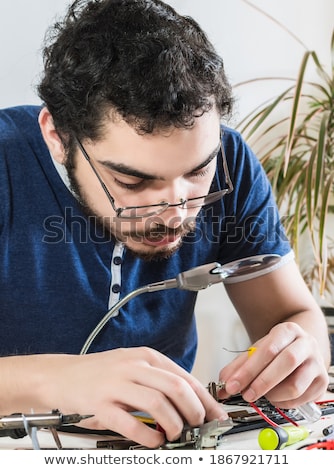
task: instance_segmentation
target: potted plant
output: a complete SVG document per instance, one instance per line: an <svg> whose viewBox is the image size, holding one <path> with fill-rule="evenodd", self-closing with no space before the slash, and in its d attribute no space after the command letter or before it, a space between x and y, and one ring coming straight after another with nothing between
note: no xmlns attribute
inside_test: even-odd
<svg viewBox="0 0 334 470"><path fill-rule="evenodd" d="M237 127L257 154L268 176L273 188L287 234L295 251L303 276L314 292L315 286L321 298L333 285L334 256L333 251L334 243L331 235L330 218L334 211L334 32L330 44L332 65L329 73L320 62L316 52L307 50L302 58L297 76L290 86L271 100L258 107L246 116ZM306 77L307 67L313 67L317 73L318 79L310 81ZM310 250L306 260L305 239ZM266 80L266 78L258 78L250 81Z"/></svg>

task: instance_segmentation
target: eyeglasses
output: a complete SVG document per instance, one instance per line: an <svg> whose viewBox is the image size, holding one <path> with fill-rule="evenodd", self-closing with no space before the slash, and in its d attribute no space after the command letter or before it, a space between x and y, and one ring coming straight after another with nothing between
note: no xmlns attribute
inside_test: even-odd
<svg viewBox="0 0 334 470"><path fill-rule="evenodd" d="M92 162L88 154L78 138L75 138L77 144L86 160L88 161L109 201L118 218L129 219L137 219L161 214L169 208L178 207L185 209L191 209L203 207L219 200L224 196L232 192L233 190L233 186L228 169L226 157L223 145L222 144L222 139L220 139L220 145L222 156L225 181L227 188L216 192L210 193L204 196L200 196L195 198L183 199L179 203L173 204L163 201L157 204L137 206L116 207L115 201Z"/></svg>

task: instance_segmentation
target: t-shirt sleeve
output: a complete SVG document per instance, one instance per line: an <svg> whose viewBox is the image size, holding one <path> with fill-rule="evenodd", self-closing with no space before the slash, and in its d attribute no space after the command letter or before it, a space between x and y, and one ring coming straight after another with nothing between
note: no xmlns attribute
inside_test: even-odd
<svg viewBox="0 0 334 470"><path fill-rule="evenodd" d="M230 130L223 135L223 143L231 179L234 186L233 192L225 197L223 202L225 214L222 220L220 228L220 262L224 263L250 256L261 254L276 254L289 259L293 258L291 247L282 224L281 217L278 210L270 183L264 170L257 157L236 131ZM220 179L225 177L221 174Z"/></svg>

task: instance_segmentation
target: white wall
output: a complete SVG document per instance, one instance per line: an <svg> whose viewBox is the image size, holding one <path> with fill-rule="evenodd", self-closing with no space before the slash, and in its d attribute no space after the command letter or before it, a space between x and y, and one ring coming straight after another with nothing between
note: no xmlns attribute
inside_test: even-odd
<svg viewBox="0 0 334 470"><path fill-rule="evenodd" d="M44 35L47 27L57 14L61 14L70 2L65 0L12 0L8 1L0 0L0 107L12 106L26 103L31 104L40 103L34 91L34 87L42 64L40 52Z"/></svg>
<svg viewBox="0 0 334 470"><path fill-rule="evenodd" d="M296 71L304 49L280 28L242 0L166 0L182 13L193 16L208 33L210 38L224 57L227 72L233 84L260 75L293 75ZM3 0L0 3L0 108L18 104L39 102L33 89L41 67L40 52L45 31L47 27L54 18L62 14L70 2L69 0L12 0L8 3ZM329 65L329 50L330 38L333 27L334 7L334 0L254 0L253 4L264 9L292 30L308 47L320 51L321 60ZM236 119L247 109L259 101L259 95L264 95L264 85L256 89L250 88L244 91L236 89L239 100Z"/></svg>
<svg viewBox="0 0 334 470"><path fill-rule="evenodd" d="M258 76L274 75L279 76L295 76L304 50L302 46L272 21L262 15L243 0L167 0L182 13L192 16L201 24L224 58L226 69L233 85ZM63 13L70 2L66 0L12 0L8 2L1 0L0 7L0 107L11 106L26 103L40 103L34 91L41 67L40 51L45 30L52 20ZM230 349L242 349L247 343L247 337L230 303L225 294L223 286L214 286L200 293L196 314L198 319L200 344L198 358L193 372L205 383L217 378L220 367L232 358L231 353L224 352L223 347ZM333 27L334 9L334 0L254 0L253 4L264 9L296 34L307 47L317 51L321 61L329 66L330 62L329 46ZM269 86L263 84L235 88L237 103L233 126L249 110L273 95L287 84L271 82Z"/></svg>
<svg viewBox="0 0 334 470"><path fill-rule="evenodd" d="M328 71L331 63L330 43L334 25L334 0L254 0L252 4L264 10L296 35L298 39L294 39L284 29L254 8L249 3L242 0L206 0L205 2L193 0L170 0L167 2L183 13L191 15L201 24L223 57L228 75L233 85L260 76L295 77L306 48L315 50L321 62L327 65ZM199 330L199 346L197 358L193 373L204 383L217 379L220 368L234 358L235 354L226 352L223 348L238 350L246 348L249 344L248 336L222 286L217 285L201 292L197 304L196 313ZM236 107L233 126L250 110L287 87L287 82L279 80L267 84L263 82L245 86L235 87Z"/></svg>

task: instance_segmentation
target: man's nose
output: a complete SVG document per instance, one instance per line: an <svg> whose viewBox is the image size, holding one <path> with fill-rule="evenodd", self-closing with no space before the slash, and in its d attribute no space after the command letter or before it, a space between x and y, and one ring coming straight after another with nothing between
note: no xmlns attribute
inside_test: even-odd
<svg viewBox="0 0 334 470"><path fill-rule="evenodd" d="M163 224L167 227L172 228L170 229L175 229L182 225L188 215L188 210L184 208L183 209L183 205L170 205L161 215L163 220Z"/></svg>
<svg viewBox="0 0 334 470"><path fill-rule="evenodd" d="M170 206L162 213L159 216L161 220L161 224L172 229L179 227L189 215L189 211L185 207L185 202L189 196L187 189L187 184L183 181L176 180L163 191L161 193L161 199L170 204Z"/></svg>

